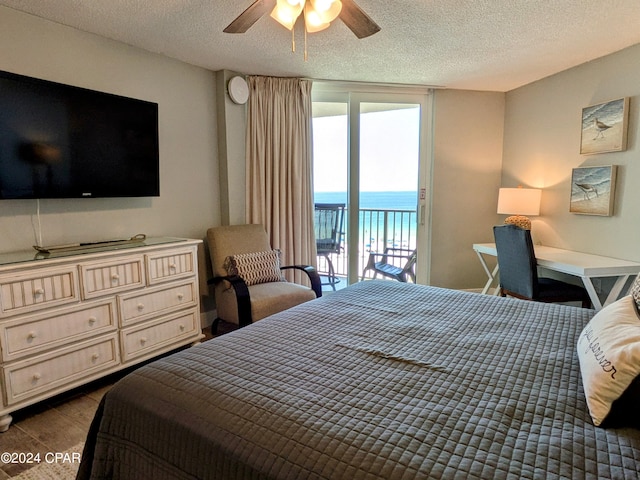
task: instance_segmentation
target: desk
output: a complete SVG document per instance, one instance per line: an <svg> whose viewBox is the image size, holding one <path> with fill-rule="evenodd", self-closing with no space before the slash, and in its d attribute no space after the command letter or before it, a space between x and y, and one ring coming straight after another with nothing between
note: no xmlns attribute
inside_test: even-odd
<svg viewBox="0 0 640 480"><path fill-rule="evenodd" d="M540 245L535 245L534 250L538 266L551 270L575 276L580 277L591 299L593 306L597 310L617 300L629 277L640 273L640 263L602 256L549 247ZM474 244L473 248L478 256L488 278L482 293L487 293L497 277L499 269L497 265L491 272L485 259L485 255L497 257L497 253L495 243L486 243L482 244ZM601 277L616 277L616 281L603 304L600 300L591 279ZM496 287L495 294L500 290Z"/></svg>

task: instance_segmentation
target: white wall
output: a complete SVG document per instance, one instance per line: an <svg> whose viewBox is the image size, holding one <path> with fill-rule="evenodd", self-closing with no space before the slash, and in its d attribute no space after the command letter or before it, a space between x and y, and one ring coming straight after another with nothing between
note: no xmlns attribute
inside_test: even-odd
<svg viewBox="0 0 640 480"><path fill-rule="evenodd" d="M541 217L533 217L532 233L534 240L546 245L640 261L640 250L638 246L640 218L640 189L636 183L640 177L640 146L638 142L638 115L640 111L640 44L509 92L506 97L505 134L502 186L512 187L520 184L543 188ZM579 154L582 108L622 97L631 97L627 151L586 156ZM610 217L589 216L569 213L571 170L577 166L619 165L614 215Z"/></svg>
<svg viewBox="0 0 640 480"><path fill-rule="evenodd" d="M639 48L633 48L506 94L499 93L440 90L435 92L431 284L456 288L473 288L483 285L485 277L470 244L492 241L491 227L500 219L494 212L499 185L544 184L543 215L534 221L534 228L547 244L610 254L610 244L626 258L637 258L630 232L638 219L637 196L629 179L634 177L640 163L632 161L636 148L637 109L633 97L628 152L583 158L578 153L580 108L612 98L637 95L640 77ZM41 217L45 244L127 237L136 233L203 238L208 226L221 224L223 211L231 223L240 221L241 204L220 190L216 96L228 78L209 71L5 8L0 6L0 69L92 89L159 102L160 114L161 197L148 199L41 200ZM613 218L581 217L568 214L568 180L572 166L603 163L621 164L618 187L618 205ZM0 201L0 252L28 248L36 242L33 227L36 201ZM240 169L233 153L233 162L226 165L228 188L240 183ZM244 138L226 136L225 140L239 150ZM206 258L201 254L201 276L206 276ZM504 129L504 174L501 182Z"/></svg>
<svg viewBox="0 0 640 480"><path fill-rule="evenodd" d="M69 199L40 201L43 244L51 245L64 243L126 238L142 232L150 236L175 236L202 239L208 227L220 224L216 127L215 74L210 71L9 9L0 6L0 69L24 75L159 103L160 175L160 197L131 199ZM0 200L0 252L30 249L36 242L35 227L36 200ZM207 261L202 247L199 253L201 293L206 296ZM205 310L212 308L204 297Z"/></svg>
<svg viewBox="0 0 640 480"><path fill-rule="evenodd" d="M217 113L218 129L217 133L218 143L218 162L220 166L220 192L221 224L226 225L234 225L246 223L246 164L245 160L246 142L246 104L240 105L233 103L228 94L228 82L232 77L243 74L226 70L216 72L217 92Z"/></svg>
<svg viewBox="0 0 640 480"><path fill-rule="evenodd" d="M472 247L473 243L493 242L492 226L497 222L496 208L497 196L501 175L505 95L501 93L452 90L435 90L435 117L432 216L431 267L431 285L451 288L478 288L484 285L487 278Z"/></svg>
<svg viewBox="0 0 640 480"><path fill-rule="evenodd" d="M0 6L0 69L16 73L159 103L161 197L136 199L73 199L40 201L43 243L52 244L126 237L139 233L155 236L180 236L203 238L207 226L219 223L218 176L215 112L215 75L211 72L116 42L8 9ZM27 249L35 242L32 218L36 211L36 200L2 200L0 204L0 251Z"/></svg>

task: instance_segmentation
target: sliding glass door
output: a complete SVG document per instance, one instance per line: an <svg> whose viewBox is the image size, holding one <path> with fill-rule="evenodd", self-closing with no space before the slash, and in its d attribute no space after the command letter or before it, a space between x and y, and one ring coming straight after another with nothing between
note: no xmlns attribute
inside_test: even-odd
<svg viewBox="0 0 640 480"><path fill-rule="evenodd" d="M317 204L342 204L346 206L341 253L319 259L319 270L326 273L328 260L341 281L346 284L373 277L373 271L364 271L371 253L393 253L396 257L389 257L390 262L402 268L412 252L417 250L419 259L415 268L418 282L428 283L428 256L425 251L428 245L427 190L429 171L430 114L431 106L429 93L365 93L324 87L314 91L313 115L314 149L314 180L315 200Z"/></svg>

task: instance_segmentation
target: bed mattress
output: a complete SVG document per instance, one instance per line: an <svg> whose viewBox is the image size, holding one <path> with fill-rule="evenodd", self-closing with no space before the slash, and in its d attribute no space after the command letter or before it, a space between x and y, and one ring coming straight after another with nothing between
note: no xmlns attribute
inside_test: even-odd
<svg viewBox="0 0 640 480"><path fill-rule="evenodd" d="M640 467L640 430L594 428L585 402L575 345L579 334L594 312L581 308L524 301L388 281L367 281L299 306L139 368L116 384L105 396L89 433L78 478L289 479L357 479L638 478Z"/></svg>

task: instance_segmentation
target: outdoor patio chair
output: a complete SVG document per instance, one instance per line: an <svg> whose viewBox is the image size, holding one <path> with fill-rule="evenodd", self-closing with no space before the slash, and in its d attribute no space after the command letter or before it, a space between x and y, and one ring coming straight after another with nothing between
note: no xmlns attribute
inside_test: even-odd
<svg viewBox="0 0 640 480"><path fill-rule="evenodd" d="M336 277L334 266L330 255L335 254L339 254L342 250L343 225L345 205L344 203L315 203L314 226L316 239L317 255L325 258L327 265L327 281L322 285L330 285L334 291L336 285L341 280Z"/></svg>
<svg viewBox="0 0 640 480"><path fill-rule="evenodd" d="M414 283L416 282L414 269L417 259L417 250L411 250L402 248L386 247L383 253L370 252L367 264L362 273L362 280L364 280L366 272L370 270L374 272L373 278L377 278L378 274L394 279L401 282L408 282L409 279ZM395 263L392 261L398 259Z"/></svg>

